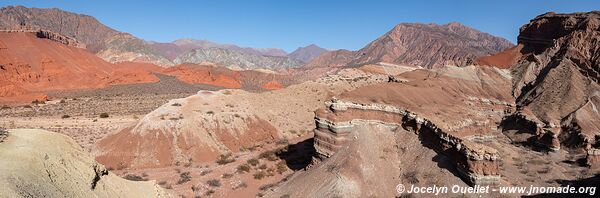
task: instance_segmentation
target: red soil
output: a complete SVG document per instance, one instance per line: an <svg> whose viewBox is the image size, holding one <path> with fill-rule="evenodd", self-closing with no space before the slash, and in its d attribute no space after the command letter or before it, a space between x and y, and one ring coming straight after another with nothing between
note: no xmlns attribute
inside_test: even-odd
<svg viewBox="0 0 600 198"><path fill-rule="evenodd" d="M239 72L220 67L203 65L183 64L174 67L165 69L164 73L168 75L172 75L177 77L177 79L187 83L194 84L205 84L219 86L227 88L241 88L240 76Z"/></svg>
<svg viewBox="0 0 600 198"><path fill-rule="evenodd" d="M278 82L273 80L263 85L262 88L269 90L275 90L284 88L285 87Z"/></svg>
<svg viewBox="0 0 600 198"><path fill-rule="evenodd" d="M521 45L517 45L517 46L507 49L499 53L493 55L480 57L474 62L478 65L484 65L497 67L503 69L507 69L511 67L512 65L516 64L519 59L520 59L522 55L521 52L520 52L523 46Z"/></svg>

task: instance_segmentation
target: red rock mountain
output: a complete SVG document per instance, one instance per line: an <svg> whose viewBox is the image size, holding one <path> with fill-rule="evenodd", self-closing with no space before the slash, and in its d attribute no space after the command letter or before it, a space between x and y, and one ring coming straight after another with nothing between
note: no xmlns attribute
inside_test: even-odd
<svg viewBox="0 0 600 198"><path fill-rule="evenodd" d="M105 41L111 37L117 35L119 32L102 24L92 16L67 12L55 8L51 9L29 8L21 6L9 6L0 8L0 29L11 29L15 30L22 29L43 29L52 31L67 36L74 38L86 44L88 50L95 53L101 51L105 46Z"/></svg>
<svg viewBox="0 0 600 198"><path fill-rule="evenodd" d="M354 65L361 65L381 62L385 62L403 65L420 66L427 68L437 68L446 65L454 65L461 66L473 63L476 58L481 56L494 54L508 48L514 45L505 39L493 36L468 27L458 23L451 23L443 25L431 24L403 23L396 26L390 31L385 34L358 51L353 52L343 51L336 51L325 53L307 64L312 67Z"/></svg>
<svg viewBox="0 0 600 198"><path fill-rule="evenodd" d="M159 79L147 71L134 68L127 71L127 67L118 67L101 59L84 49L66 45L70 38L55 33L43 32L0 32L0 102L5 101L24 100L29 102L33 99L43 99L39 96L47 91L73 89L101 88L114 84L122 84L144 82L155 82ZM119 77L128 74L126 79Z"/></svg>

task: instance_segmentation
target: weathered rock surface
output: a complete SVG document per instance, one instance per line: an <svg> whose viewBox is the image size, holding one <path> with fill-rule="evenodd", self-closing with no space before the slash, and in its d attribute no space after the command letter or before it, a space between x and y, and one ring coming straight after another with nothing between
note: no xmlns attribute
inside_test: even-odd
<svg viewBox="0 0 600 198"><path fill-rule="evenodd" d="M106 169L103 165L99 164L87 153L69 137L56 133L40 130L26 129L9 130L8 136L0 145L0 189L2 196L11 197L129 197L170 197L164 190L153 181L134 182L126 180L115 175Z"/></svg>
<svg viewBox="0 0 600 198"><path fill-rule="evenodd" d="M294 60L298 60L304 62L308 62L322 54L326 52L328 52L328 50L322 48L314 44L312 44L307 46L298 48L294 51L289 54L288 57Z"/></svg>
<svg viewBox="0 0 600 198"><path fill-rule="evenodd" d="M600 75L600 12L564 14L546 13L535 18L521 28L519 38L519 44L524 46L521 51L522 57L512 68L513 82L513 93L517 103L517 113L522 114L525 119L535 123L535 129L522 129L536 135L539 143L553 150L557 150L564 146L571 148L591 148L594 143L594 137L599 134L600 114L596 108L600 104L599 97L600 87L599 83Z"/></svg>
<svg viewBox="0 0 600 198"><path fill-rule="evenodd" d="M355 52L343 51L334 51L325 53L311 61L308 65L314 67L347 65L351 66L356 65L361 65L382 62L405 65L419 66L427 68L437 68L449 65L462 66L472 64L477 57L494 54L508 48L514 46L510 42L502 38L496 37L465 26L458 23L451 23L443 25L410 23L403 23L396 26L390 31L361 49Z"/></svg>

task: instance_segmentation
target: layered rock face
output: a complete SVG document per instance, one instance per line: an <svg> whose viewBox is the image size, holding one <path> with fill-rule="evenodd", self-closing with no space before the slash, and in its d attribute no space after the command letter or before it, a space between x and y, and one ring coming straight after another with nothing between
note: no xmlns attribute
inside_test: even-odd
<svg viewBox="0 0 600 198"><path fill-rule="evenodd" d="M50 9L28 8L21 6L8 6L0 9L0 29L9 30L36 30L41 29L53 31L62 35L74 38L86 44L88 49L94 53L98 52L105 47L105 40L117 34L117 31L102 24L93 17L86 15L76 14L63 11L59 9Z"/></svg>
<svg viewBox="0 0 600 198"><path fill-rule="evenodd" d="M308 62L322 54L326 52L328 52L328 50L322 48L314 44L312 44L305 47L300 47L288 55L288 57L294 60L298 60L304 62Z"/></svg>
<svg viewBox="0 0 600 198"><path fill-rule="evenodd" d="M206 49L196 49L189 52L178 57L173 62L177 64L188 63L212 63L225 66L231 69L240 70L265 69L269 69L274 71L291 68L295 68L303 66L303 63L298 61L292 60L286 57L268 56L241 53L225 49L213 48Z"/></svg>
<svg viewBox="0 0 600 198"><path fill-rule="evenodd" d="M510 42L504 39L481 32L458 23L451 23L443 25L430 24L402 23L393 28L393 29L361 49L348 55L341 56L341 54L348 54L348 52L328 52L313 60L308 65L315 67L324 66L349 65L361 65L382 62L405 65L419 66L427 68L437 68L448 65L462 66L472 64L477 57L494 54L508 48L514 46Z"/></svg>
<svg viewBox="0 0 600 198"><path fill-rule="evenodd" d="M509 95L510 81L506 71L490 68L466 67L468 68L452 68L438 73L422 70L405 73L399 76L409 81L402 83L393 82L363 87L356 90L342 94L327 104L329 108L320 110L316 112L315 147L318 153L317 159L324 159L334 156L339 149L346 146L355 128L365 123L381 124L399 127L417 134L422 140L422 144L451 159L464 178L472 184L498 184L500 180L498 161L500 157L495 149L476 142L478 140L494 136L496 126L503 116L504 111L510 108L512 102Z"/></svg>
<svg viewBox="0 0 600 198"><path fill-rule="evenodd" d="M11 197L127 197L170 197L164 190L153 181L134 182L123 179L108 171L103 165L99 164L77 144L67 136L47 131L28 129L8 130L8 136L0 144L0 189L2 196Z"/></svg>
<svg viewBox="0 0 600 198"><path fill-rule="evenodd" d="M600 75L599 63L600 59L600 12L565 14L546 13L535 18L521 28L519 38L519 44L524 46L521 51L523 55L517 64L512 67L513 81L513 94L516 99L518 117L533 123L534 129L522 129L535 134L539 143L552 150L557 150L562 147L575 148L587 148L593 157L595 152L591 148L595 147L595 136L599 135L600 114L596 108L600 104L599 97L600 87L599 83Z"/></svg>
<svg viewBox="0 0 600 198"><path fill-rule="evenodd" d="M389 79L403 79L365 86L341 94L326 103L326 107L315 112L314 146L317 152L313 159L314 163L306 171L298 173L272 190L265 196L270 197L288 196L293 197L315 196L328 197L398 197L394 187L398 184L411 185L420 185L417 172L427 175L434 175L424 183L433 182L437 185L466 185L453 175L460 175L468 184L495 185L501 183L500 164L502 157L496 148L486 145L487 141L493 140L500 132L495 129L507 110L511 109L514 102L510 95L510 76L508 71L490 67L447 67L438 71L422 70L409 71Z"/></svg>

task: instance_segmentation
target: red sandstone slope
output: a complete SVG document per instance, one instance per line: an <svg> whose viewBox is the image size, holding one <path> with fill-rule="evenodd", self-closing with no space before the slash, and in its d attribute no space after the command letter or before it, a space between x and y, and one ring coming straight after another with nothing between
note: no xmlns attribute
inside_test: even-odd
<svg viewBox="0 0 600 198"><path fill-rule="evenodd" d="M517 46L507 49L499 53L492 55L479 57L475 62L475 64L480 65L484 65L497 67L503 69L508 69L513 65L517 63L519 59L521 59L522 56L521 51L523 47L522 45L517 45Z"/></svg>
<svg viewBox="0 0 600 198"><path fill-rule="evenodd" d="M55 38L39 38L40 34L32 32L0 32L0 75L2 79L1 86L3 90L0 102L7 102L14 101L29 102L33 99L39 99L39 93L43 93L48 91L61 90L100 88L115 84L155 82L159 80L149 72L137 68L119 67L104 61L86 50L70 46L50 40Z"/></svg>

